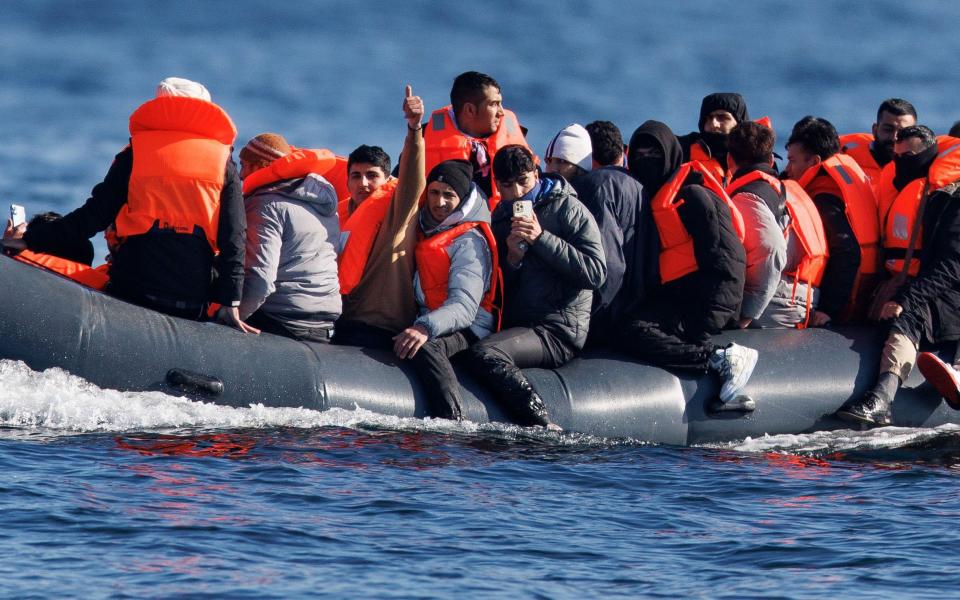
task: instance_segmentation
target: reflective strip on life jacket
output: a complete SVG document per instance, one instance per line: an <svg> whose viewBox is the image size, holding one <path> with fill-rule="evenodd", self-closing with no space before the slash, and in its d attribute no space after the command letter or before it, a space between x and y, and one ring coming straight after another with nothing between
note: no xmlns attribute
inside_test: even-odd
<svg viewBox="0 0 960 600"><path fill-rule="evenodd" d="M384 221L398 183L397 179L391 179L382 185L364 201L360 205L346 220L341 228L341 237L345 242L338 258L338 272L341 294L346 295L352 292L362 278L375 241Z"/></svg>
<svg viewBox="0 0 960 600"><path fill-rule="evenodd" d="M243 182L243 193L246 197L257 188L287 179L300 179L312 173L321 176L334 186L338 199L343 198L349 195L346 188L347 158L336 156L332 151L325 149L294 149L291 153L274 161L269 165L250 174Z"/></svg>
<svg viewBox="0 0 960 600"><path fill-rule="evenodd" d="M875 190L883 167L878 164L871 151L871 146L874 141L873 135L866 133L855 133L843 135L839 137L841 148L841 152L853 158L861 168Z"/></svg>
<svg viewBox="0 0 960 600"><path fill-rule="evenodd" d="M929 182L929 194L960 179L960 139L942 135L938 139L938 156L931 165L926 179L920 178L911 182L898 192L893 184L895 169L893 164L889 165L890 169L884 169L880 187L883 229L884 266L891 275L898 274L902 269L925 185ZM921 266L923 237L922 229L914 245L914 255L908 268L908 274L914 276L918 275Z"/></svg>
<svg viewBox="0 0 960 600"><path fill-rule="evenodd" d="M428 238L421 239L416 246L416 258L418 278L424 295L426 308L431 311L436 310L446 302L448 296L449 274L451 260L445 249L459 236L473 229L478 229L486 240L492 263L491 277L488 289L481 300L480 307L496 316L500 313L496 301L502 285L499 266L496 241L487 222L466 222Z"/></svg>
<svg viewBox="0 0 960 600"><path fill-rule="evenodd" d="M28 250L23 250L14 257L18 261L45 269L71 279L87 287L103 291L109 281L108 270L108 265L102 265L95 269L85 264L44 253L39 253Z"/></svg>
<svg viewBox="0 0 960 600"><path fill-rule="evenodd" d="M225 172L236 130L226 113L214 104L193 98L175 97L160 97L143 104L130 118L131 143L133 150L133 165L128 188L128 199L116 218L117 235L122 238L145 233L155 227L189 235L201 230L215 253L220 205L220 194L224 184Z"/></svg>
<svg viewBox="0 0 960 600"><path fill-rule="evenodd" d="M485 145L489 162L486 168L492 172L492 163L497 151L505 146L517 144L525 147L535 155L528 145L516 116L512 111L505 109L497 131L486 138L471 138L461 131L452 120L452 107L448 105L434 111L424 129L425 159L425 172L429 173L435 166L444 161L456 159L470 161L473 141ZM491 194L488 200L489 207L492 213L501 198L496 185L495 178L491 175Z"/></svg>
<svg viewBox="0 0 960 600"><path fill-rule="evenodd" d="M742 243L745 232L742 216L720 184L702 164L694 160L681 166L671 179L660 188L652 202L652 214L660 237L661 247L659 258L661 282L666 283L698 270L693 240L676 210L684 203L684 199L677 197L691 171L695 170L701 173L704 179L704 187L715 193L729 209L735 232Z"/></svg>

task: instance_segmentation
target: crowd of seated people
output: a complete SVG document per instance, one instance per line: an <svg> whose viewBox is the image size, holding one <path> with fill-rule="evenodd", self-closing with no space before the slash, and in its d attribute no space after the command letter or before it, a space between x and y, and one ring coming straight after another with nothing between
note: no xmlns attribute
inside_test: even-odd
<svg viewBox="0 0 960 600"><path fill-rule="evenodd" d="M24 225L9 220L2 240L6 254L133 303L182 319L212 319L250 334L268 333L304 341L376 348L409 362L424 385L431 416L464 419L460 385L451 360L459 356L518 424L558 429L523 368L559 368L587 347L606 346L667 370L715 374L720 388L708 411L749 413L757 402L742 393L761 357L754 348L715 341L724 329L802 328L851 323L880 323L887 333L876 384L836 412L839 418L871 426L887 425L895 393L916 364L952 406L960 408L960 240L960 137L960 122L942 137L919 123L912 104L896 97L882 101L870 133L841 134L823 117L805 116L791 128L783 171L777 167L776 137L768 119L751 120L742 95L716 92L702 99L698 131L679 137L663 122L649 120L636 127L626 144L618 127L607 120L566 126L551 139L541 160L529 146L517 115L503 108L502 88L492 76L470 71L454 79L448 105L429 113L408 85L401 103L406 136L395 173L384 149L363 144L344 158L327 149L299 149L279 133L262 133L247 141L234 164L235 125L202 84L171 76L130 116L130 139L84 204L65 216L45 212ZM106 264L93 268L91 236L104 231L110 251ZM945 359L922 349L947 349Z"/></svg>

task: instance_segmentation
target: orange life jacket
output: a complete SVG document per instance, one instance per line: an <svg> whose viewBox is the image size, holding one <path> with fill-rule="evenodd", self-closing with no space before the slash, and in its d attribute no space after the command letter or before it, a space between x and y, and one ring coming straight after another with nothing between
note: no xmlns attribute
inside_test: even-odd
<svg viewBox="0 0 960 600"><path fill-rule="evenodd" d="M257 188L282 180L303 178L312 173L323 177L334 187L338 199L347 194L346 187L346 158L336 156L332 151L325 149L294 149L291 153L281 158L274 160L271 164L252 173L243 180L243 195L248 195Z"/></svg>
<svg viewBox="0 0 960 600"><path fill-rule="evenodd" d="M726 186L725 190L731 199L738 193L740 189L753 182L759 180L763 180L772 187L775 193L779 196L784 195L784 185L782 181L775 177L769 174L759 170L754 170L747 174L732 181ZM779 223L781 215L773 214L774 217Z"/></svg>
<svg viewBox="0 0 960 600"><path fill-rule="evenodd" d="M800 177L798 184L812 197L817 196L815 179L823 172L838 187L844 206L845 214L860 248L860 264L849 302L840 320L848 320L860 316L867 304L869 296L878 281L879 267L879 226L876 207L877 202L871 187L863 171L852 157L844 154L836 154L809 169Z"/></svg>
<svg viewBox="0 0 960 600"><path fill-rule="evenodd" d="M659 259L661 282L666 283L698 270L693 240L682 221L676 209L685 201L677 197L691 171L696 170L704 176L704 187L715 193L730 210L735 232L742 243L745 232L742 216L716 178L701 164L693 160L681 166L671 179L660 188L652 202L652 214L660 237L661 247Z"/></svg>
<svg viewBox="0 0 960 600"><path fill-rule="evenodd" d="M48 254L38 253L25 249L13 257L17 260L64 276L93 289L103 290L110 279L107 273L109 265L102 265L97 268L92 268L88 265Z"/></svg>
<svg viewBox="0 0 960 600"><path fill-rule="evenodd" d="M506 109L496 132L485 138L473 138L462 132L454 122L452 106L448 105L434 111L424 129L425 157L425 170L428 174L434 166L447 160L470 160L473 141L479 142L485 146L489 162L488 167L492 171L492 162L497 151L505 146L516 144L529 148L516 115L511 111ZM491 173L491 194L488 200L489 207L492 213L500 199L495 180Z"/></svg>
<svg viewBox="0 0 960 600"><path fill-rule="evenodd" d="M346 241L338 259L338 272L341 294L348 295L360 281L364 273L373 245L382 226L398 183L398 179L391 179L382 185L362 203L341 225L341 235L346 237Z"/></svg>
<svg viewBox="0 0 960 600"><path fill-rule="evenodd" d="M874 140L874 135L866 133L855 133L843 135L839 137L842 152L847 155L853 158L861 168L875 190L882 168L877 162L871 151L871 145Z"/></svg>
<svg viewBox="0 0 960 600"><path fill-rule="evenodd" d="M492 262L490 284L480 303L480 307L494 315L499 315L500 311L496 303L502 283L498 262L497 245L489 225L485 222L464 222L448 230L428 238L422 238L418 243L415 251L417 270L427 309L433 311L441 307L448 297L448 287L450 259L445 249L461 235L472 229L478 229L486 239Z"/></svg>
<svg viewBox="0 0 960 600"><path fill-rule="evenodd" d="M694 142L690 148L690 162L698 162L702 167L700 170L708 172L719 182L724 182L726 175L725 165L722 165L717 159L713 157L705 150L700 142Z"/></svg>
<svg viewBox="0 0 960 600"><path fill-rule="evenodd" d="M883 225L884 266L891 275L896 274L902 269L924 188L928 186L929 194L960 179L960 139L947 136L938 136L938 155L930 167L927 178L919 178L911 182L898 192L892 183L895 173L894 164L888 165L889 169L885 168L880 181L880 191L881 218ZM908 274L914 276L918 275L921 263L920 254L922 247L922 229L915 243L914 256L909 264Z"/></svg>
<svg viewBox="0 0 960 600"><path fill-rule="evenodd" d="M802 250L803 254L795 270L783 272L794 277L794 284L791 299L795 300L797 284L802 281L807 285L806 308L806 317L803 324L798 324L798 328L807 328L812 311L813 288L820 287L829 256L827 241L821 217L811 198L797 182L789 180L784 182L787 194L786 205L790 218L790 222L785 233L785 237L795 236Z"/></svg>
<svg viewBox="0 0 960 600"><path fill-rule="evenodd" d="M128 199L116 218L117 235L122 238L145 233L155 226L185 234L193 234L198 228L202 230L212 250L216 253L216 245L221 191L224 185L225 171L237 130L224 110L212 103L189 97L161 97L144 103L130 116L130 130L134 157L128 192Z"/></svg>

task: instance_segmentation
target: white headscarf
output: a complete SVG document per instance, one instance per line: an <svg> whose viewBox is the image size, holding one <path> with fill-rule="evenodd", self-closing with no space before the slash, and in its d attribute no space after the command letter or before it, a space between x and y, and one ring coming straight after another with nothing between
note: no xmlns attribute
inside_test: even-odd
<svg viewBox="0 0 960 600"><path fill-rule="evenodd" d="M172 96L196 98L209 102L212 102L210 93L202 84L186 79L175 77L168 77L159 83L156 90L156 98Z"/></svg>

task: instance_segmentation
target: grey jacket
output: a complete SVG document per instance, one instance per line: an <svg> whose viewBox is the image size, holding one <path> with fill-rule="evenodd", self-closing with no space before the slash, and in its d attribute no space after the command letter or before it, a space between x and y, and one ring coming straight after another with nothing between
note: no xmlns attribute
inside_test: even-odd
<svg viewBox="0 0 960 600"><path fill-rule="evenodd" d="M429 333L431 339L444 336L469 327L476 336L481 339L489 335L495 327L494 315L480 307L480 303L490 284L492 272L492 254L485 237L475 228L458 236L446 249L450 262L447 299L442 306L431 312L427 309L418 271L414 278L415 295L419 310L419 315L414 324L423 325ZM474 183L469 195L459 208L440 224L431 228L425 222L424 212L429 209L425 206L420 210L420 227L426 237L431 237L467 221L491 222L486 198Z"/></svg>
<svg viewBox="0 0 960 600"><path fill-rule="evenodd" d="M773 296L760 317L754 320L750 328L791 328L805 322L808 287L806 283L795 280L793 276L783 272L780 278ZM797 237L791 234L787 238L786 263L783 271L792 272L797 269L804 255L804 251ZM810 292L811 304L811 310L815 310L819 300L820 290L814 287Z"/></svg>
<svg viewBox="0 0 960 600"><path fill-rule="evenodd" d="M764 311L776 292L784 268L787 261L787 243L780 225L763 198L748 192L741 192L734 195L731 199L743 218L745 231L744 245L747 261L743 300L740 313L742 318L758 319Z"/></svg>
<svg viewBox="0 0 960 600"><path fill-rule="evenodd" d="M543 232L526 253L521 265L515 268L507 261L506 237L510 234L513 202L501 201L492 214L492 228L498 244L498 250L504 278L504 299L503 328L542 326L574 348L582 350L588 331L594 290L601 288L606 276L606 266L600 232L593 216L579 200L571 185L562 178L552 174L541 175L542 187L534 204L534 210Z"/></svg>
<svg viewBox="0 0 960 600"><path fill-rule="evenodd" d="M335 321L341 314L336 247L339 236L336 194L332 185L319 175L311 174L304 178L281 181L258 188L245 197L247 228L245 275L240 312L241 318L247 318L259 309L275 319L293 324L310 325L320 321Z"/></svg>

